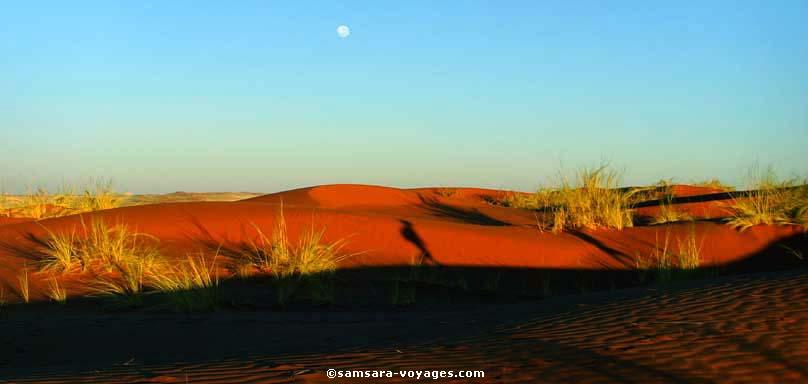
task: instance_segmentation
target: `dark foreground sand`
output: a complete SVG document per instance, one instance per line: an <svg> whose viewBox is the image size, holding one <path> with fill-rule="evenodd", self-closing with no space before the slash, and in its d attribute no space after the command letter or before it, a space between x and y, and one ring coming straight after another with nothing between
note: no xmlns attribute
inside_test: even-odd
<svg viewBox="0 0 808 384"><path fill-rule="evenodd" d="M484 369L487 377L470 382L564 382L677 383L688 382L798 382L808 380L808 270L798 270L677 283L665 286L552 298L535 302L469 307L448 307L444 311L360 312L221 313L206 315L162 315L17 312L4 317L0 343L0 382L87 383L125 383L160 382L223 383L326 382L325 369Z"/></svg>

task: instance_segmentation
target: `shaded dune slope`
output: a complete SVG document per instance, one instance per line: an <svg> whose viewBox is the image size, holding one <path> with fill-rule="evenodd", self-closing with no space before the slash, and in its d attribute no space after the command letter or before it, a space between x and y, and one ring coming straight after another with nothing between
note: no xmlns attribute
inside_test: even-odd
<svg viewBox="0 0 808 384"><path fill-rule="evenodd" d="M293 240L305 230L325 230L325 240L347 239L345 251L359 254L344 261L342 267L408 265L420 261L429 265L561 269L631 269L636 267L638 257L647 257L667 240L672 246L693 232L702 250L702 265L724 264L738 261L765 248L769 244L800 233L800 229L788 226L754 227L744 232L739 232L719 223L708 221L628 228L622 231L586 230L552 234L538 229L534 212L492 205L487 202L505 192L495 190L456 188L448 198L432 187L408 190L364 185L329 185L287 191L235 202L207 202L173 203L128 207L32 222L13 223L0 226L0 283L12 292L19 272L27 264L32 265L38 257L36 253L48 232L68 231L100 217L110 223L125 223L129 228L158 237L166 253L183 257L185 253L224 247L237 248L256 234L256 227L270 233L281 207ZM33 298L42 298L43 283L34 276L31 283ZM725 204L725 199L686 203L703 208Z"/></svg>
<svg viewBox="0 0 808 384"><path fill-rule="evenodd" d="M83 372L62 371L56 366L24 368L33 360L22 360L12 382L68 383L146 383L165 382L230 383L351 382L327 379L323 373L329 368L348 369L484 370L487 377L472 382L534 383L539 382L586 382L613 383L802 382L808 377L808 277L805 270L722 278L715 281L686 282L675 286L629 290L481 309L459 313L416 313L387 318L367 316L341 320L312 314L308 320L284 321L273 317L206 321L189 319L180 334L160 333L160 319L146 325L143 319L121 318L121 326L132 331L114 334L117 324L98 328L97 322L66 321L61 325L79 331L92 326L131 348L127 353L111 347L104 356L118 358L118 363ZM203 350L208 342L221 346L216 359L179 358L170 354L175 348ZM64 341L70 333L39 330L37 338ZM157 356L146 347L157 338L168 345ZM11 323L15 331L26 332L23 327L36 327L37 321ZM67 357L57 352L44 359L50 362ZM383 382L412 382L412 379L390 379ZM256 337L269 342L258 345L250 340ZM238 347L251 347L252 354L240 351ZM209 338L189 338L194 334L207 334ZM77 354L73 359L89 358ZM443 381L461 383L467 380ZM181 340L191 344L178 345Z"/></svg>

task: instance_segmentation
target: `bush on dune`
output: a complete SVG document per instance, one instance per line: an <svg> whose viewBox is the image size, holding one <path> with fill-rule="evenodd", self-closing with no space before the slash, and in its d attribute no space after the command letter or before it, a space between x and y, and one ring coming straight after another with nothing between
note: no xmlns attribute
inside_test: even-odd
<svg viewBox="0 0 808 384"><path fill-rule="evenodd" d="M89 275L87 289L95 293L116 295L132 299L135 304L140 302L140 294L146 292L162 292L179 309L186 311L216 309L218 280L216 269L217 252L211 259L202 253L195 257L186 255L186 259L177 260L161 253L158 238L131 230L124 224L109 225L103 220L95 219L88 224L82 220L81 226L70 230L52 231L46 228L48 236L42 241L43 249L38 270L52 274L74 272ZM233 257L232 264L240 265L243 271L247 270L244 266L271 274L280 280L301 279L313 286L329 272L334 272L339 262L352 255L341 252L344 241L324 242L324 230L311 229L302 233L296 242L290 242L285 220L281 210L271 237L267 236L257 226L258 238L250 242L239 255ZM64 300L59 293L65 291L61 285L53 287L47 294L58 302ZM54 276L51 284L59 284Z"/></svg>
<svg viewBox="0 0 808 384"><path fill-rule="evenodd" d="M346 241L340 240L332 242L325 242L323 238L325 230L317 230L313 227L301 233L296 244L290 241L285 217L281 205L271 236L267 236L260 227L253 225L257 233L257 239L248 241L244 250L238 254L234 262L236 271L244 271L253 267L265 272L269 272L280 278L334 271L340 261L352 256L341 251Z"/></svg>
<svg viewBox="0 0 808 384"><path fill-rule="evenodd" d="M808 228L808 185L795 179L783 180L778 179L776 175L770 168L763 172L752 176L753 189L743 193L740 197L734 199L729 208L733 211L732 216L726 219L727 224L735 228L743 230L756 225L782 225L786 224L802 225Z"/></svg>
<svg viewBox="0 0 808 384"><path fill-rule="evenodd" d="M654 225L675 222L691 220L693 219L688 213L677 210L673 205L671 195L660 201L659 212L649 223Z"/></svg>
<svg viewBox="0 0 808 384"><path fill-rule="evenodd" d="M608 228L619 229L632 226L633 214L631 208L631 196L637 191L620 189L618 184L620 180L619 174L605 166L595 168L578 170L572 182L564 177L560 177L559 187L540 189L532 195L522 194L514 194L504 197L501 204L512 207L537 210L544 212L546 216L543 224L554 232L558 232L568 229L595 228Z"/></svg>
<svg viewBox="0 0 808 384"><path fill-rule="evenodd" d="M121 195L114 192L111 181L98 181L83 187L81 191L77 193L73 187L63 186L57 193L51 193L43 188L38 188L14 199L6 196L0 201L0 206L8 217L12 215L37 219L43 219L114 208L119 206L122 200Z"/></svg>
<svg viewBox="0 0 808 384"><path fill-rule="evenodd" d="M715 189L725 191L732 191L736 189L732 186L725 184L716 178L712 178L712 179L695 182L692 184L695 186Z"/></svg>

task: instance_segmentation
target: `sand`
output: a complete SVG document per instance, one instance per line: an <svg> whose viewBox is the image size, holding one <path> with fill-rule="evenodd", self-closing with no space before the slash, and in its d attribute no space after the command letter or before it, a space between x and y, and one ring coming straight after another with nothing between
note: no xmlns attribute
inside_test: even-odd
<svg viewBox="0 0 808 384"><path fill-rule="evenodd" d="M37 245L50 231L70 230L93 220L121 223L158 238L164 253L178 257L214 246L236 248L255 235L255 227L271 229L281 208L293 239L310 228L323 229L327 240L346 239L345 251L358 254L341 262L342 271L407 267L417 260L443 270L508 270L505 287L518 270L527 282L549 274L570 281L553 283L554 294L474 302L474 298L441 305L439 301L402 309L375 305L335 309L308 308L279 311L226 310L211 314L186 314L102 311L89 305L66 306L39 304L17 305L4 312L0 359L0 382L182 382L198 382L325 382L324 369L485 369L487 378L473 382L778 382L806 380L808 324L808 280L803 261L785 248L805 253L808 237L796 226L755 226L741 233L720 222L733 195L707 188L676 186L674 206L695 216L698 221L612 230L583 230L555 234L539 229L533 212L494 205L489 202L507 191L454 187L450 193L436 188L404 189L359 185L328 185L289 191L232 202L187 202L132 206L94 213L37 221L0 219L0 282L10 303L19 302L17 275L35 261ZM667 240L673 247L693 233L701 248L701 267L725 276L634 288L637 264ZM46 275L30 274L32 301L45 301ZM64 283L73 298L87 293L78 279L67 278ZM638 207L638 215L653 216L660 207L657 201ZM607 283L584 288L575 276L596 276L591 281Z"/></svg>

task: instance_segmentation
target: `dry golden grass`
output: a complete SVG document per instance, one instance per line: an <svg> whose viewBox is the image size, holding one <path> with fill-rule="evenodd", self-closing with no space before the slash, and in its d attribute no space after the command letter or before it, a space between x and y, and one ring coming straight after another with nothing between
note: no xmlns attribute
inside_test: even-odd
<svg viewBox="0 0 808 384"><path fill-rule="evenodd" d="M315 230L314 226L301 234L296 244L292 243L289 238L287 225L281 205L271 236L267 236L262 229L254 225L257 233L257 239L248 241L247 246L234 261L233 269L238 273L242 271L248 271L253 267L259 270L270 273L279 278L334 271L339 262L354 255L342 253L342 249L345 244L344 240L325 242L323 238L325 230Z"/></svg>
<svg viewBox="0 0 808 384"><path fill-rule="evenodd" d="M60 285L56 277L52 277L49 282L48 289L46 292L46 294L50 299L59 303L65 303L67 298L67 292L65 288Z"/></svg>
<svg viewBox="0 0 808 384"><path fill-rule="evenodd" d="M169 292L188 290L199 288L209 288L218 285L218 278L215 273L216 260L217 256L214 256L213 261L208 263L203 253L195 257L190 255L184 261L167 265L160 269L160 273L148 275L148 281L150 286L160 291Z"/></svg>
<svg viewBox="0 0 808 384"><path fill-rule="evenodd" d="M688 236L683 239L678 239L677 244L678 251L676 255L679 268L685 270L697 269L701 264L701 253L703 245L703 238L701 243L698 243L696 238L695 227L692 226Z"/></svg>
<svg viewBox="0 0 808 384"><path fill-rule="evenodd" d="M43 219L114 208L120 205L122 201L122 196L114 192L111 181L98 181L84 186L78 194L73 186L65 185L56 193L52 193L43 188L38 188L20 196L10 196L4 195L0 203L0 207L6 216L26 217L36 219Z"/></svg>
<svg viewBox="0 0 808 384"><path fill-rule="evenodd" d="M155 204L183 202L205 202L209 201L222 202L237 201L264 195L260 193L236 192L207 192L203 193L191 192L175 192L166 194L132 194L122 195L121 206L131 206Z"/></svg>
<svg viewBox="0 0 808 384"><path fill-rule="evenodd" d="M30 300L30 295L29 278L27 264L21 273L17 276L18 280L20 297L23 299L23 302L28 303Z"/></svg>
<svg viewBox="0 0 808 384"><path fill-rule="evenodd" d="M670 198L661 201L660 206L659 214L652 219L650 223L654 225L675 222L692 220L693 219L690 215L685 212L682 212L676 209L673 205Z"/></svg>
<svg viewBox="0 0 808 384"><path fill-rule="evenodd" d="M549 227L554 232L559 232L566 229L594 228L608 228L619 229L632 226L633 220L633 213L631 209L631 197L636 191L619 189L620 174L610 169L606 166L595 168L578 170L572 182L564 177L560 177L560 186L552 188L542 188L532 195L522 194L510 194L504 197L500 202L504 205L518 208L540 210L549 215L549 219L545 219L545 227Z"/></svg>
<svg viewBox="0 0 808 384"><path fill-rule="evenodd" d="M98 181L90 186L85 186L81 194L75 195L72 200L70 209L72 213L90 212L115 208L119 206L123 199L121 195L115 192L111 181Z"/></svg>
<svg viewBox="0 0 808 384"><path fill-rule="evenodd" d="M40 271L63 272L73 271L91 274L86 287L94 293L119 295L132 299L139 304L141 293L152 291L162 292L174 303L176 308L184 310L215 309L217 304L218 277L215 268L218 251L210 264L203 253L178 262L160 253L156 239L148 235L129 230L126 225L120 224L109 226L103 220L97 219L87 224L82 220L81 228L60 232L48 231L48 236L44 241L43 257L39 265ZM324 272L334 271L340 261L351 256L341 252L344 241L324 242L324 230L317 231L313 228L302 233L295 243L289 240L286 222L281 208L271 236L267 236L256 226L258 236L236 260L254 269L258 269L272 274L279 278L314 276ZM47 295L60 302L64 290L54 278ZM20 278L21 292L27 292L27 274Z"/></svg>
<svg viewBox="0 0 808 384"><path fill-rule="evenodd" d="M654 271L659 281L669 281L675 273L683 271L691 271L701 267L701 257L703 242L699 243L696 236L695 227L691 227L689 234L683 238L677 239L677 251L672 250L670 246L670 232L666 231L665 238L661 244L657 234L654 249L649 256L638 256L636 260L636 268L643 276L649 271Z"/></svg>
<svg viewBox="0 0 808 384"><path fill-rule="evenodd" d="M22 196L19 200L18 204L12 209L17 215L36 219L40 219L57 216L64 212L67 206L68 196L62 193L52 194L43 188L39 188Z"/></svg>
<svg viewBox="0 0 808 384"><path fill-rule="evenodd" d="M200 253L197 257L187 256L186 260L174 260L160 254L156 238L130 230L124 225L108 226L103 220L94 220L88 225L82 224L81 230L62 233L49 232L49 237L46 241L45 257L40 265L42 270L59 271L77 271L88 272L92 277L88 283L88 289L97 294L109 294L127 297L132 303L140 304L139 294L148 291L164 292L178 308L185 310L209 309L216 306L216 292L209 291L218 287L218 278L215 272L216 254L211 264L207 262L204 254ZM46 295L59 302L66 300L66 292L54 277Z"/></svg>
<svg viewBox="0 0 808 384"><path fill-rule="evenodd" d="M144 279L148 274L156 271L161 259L154 237L131 231L124 225L109 226L101 219L92 221L90 225L86 225L82 219L81 232L77 235L75 229L69 232L55 233L49 231L49 236L45 242L44 256L41 265L41 270L61 271L65 272L79 269L83 272L90 272L94 275L93 288L96 292L132 295L142 292Z"/></svg>
<svg viewBox="0 0 808 384"><path fill-rule="evenodd" d="M40 261L42 270L48 270L68 272L79 266L80 262L76 253L76 237L75 230L67 232L54 233L47 229L49 236L45 241L46 247L44 253L44 258Z"/></svg>
<svg viewBox="0 0 808 384"><path fill-rule="evenodd" d="M763 172L752 176L752 184L754 189L744 193L739 197L734 199L730 207L734 214L726 220L727 224L735 228L743 230L756 225L778 225L789 224L802 225L808 227L808 185L799 183L796 179L780 180L770 168Z"/></svg>
<svg viewBox="0 0 808 384"><path fill-rule="evenodd" d="M218 307L218 294L217 290L219 282L216 272L216 261L218 254L214 255L213 259L209 264L204 254L200 253L196 256L187 255L186 260L160 269L159 273L153 273L149 275L148 280L150 287L168 296L175 309L183 311L214 310Z"/></svg>
<svg viewBox="0 0 808 384"><path fill-rule="evenodd" d="M734 187L727 184L725 184L716 178L712 178L712 179L700 181L692 183L694 186L710 188L716 189L724 191L732 191L736 189Z"/></svg>
<svg viewBox="0 0 808 384"><path fill-rule="evenodd" d="M3 192L0 195L0 217L11 217L12 215L11 209L14 205L10 196L7 193Z"/></svg>

